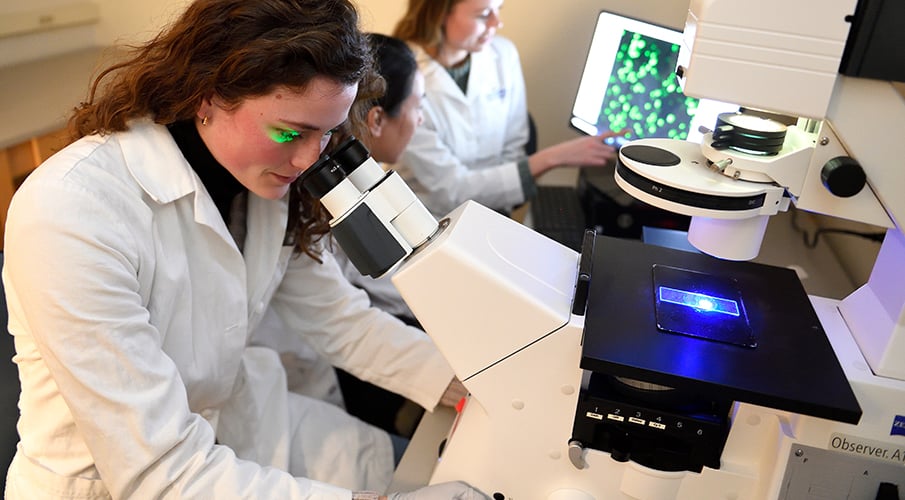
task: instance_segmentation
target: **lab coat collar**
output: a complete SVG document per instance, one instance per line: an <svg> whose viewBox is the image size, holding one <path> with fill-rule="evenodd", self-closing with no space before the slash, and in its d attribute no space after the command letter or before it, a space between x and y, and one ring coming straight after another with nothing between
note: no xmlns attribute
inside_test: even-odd
<svg viewBox="0 0 905 500"><path fill-rule="evenodd" d="M199 178L182 154L166 127L155 123L148 119L140 119L129 122L129 131L117 136L120 143L126 166L133 177L150 198L161 204L168 204L190 194L200 192L206 195L194 197L194 211L195 221L210 227L238 251L237 247L212 199L207 194Z"/></svg>
<svg viewBox="0 0 905 500"><path fill-rule="evenodd" d="M147 194L155 201L161 204L168 204L199 189L199 182L191 167L187 162L165 126L154 123L148 118L129 122L129 132L118 136L126 165L132 175Z"/></svg>
<svg viewBox="0 0 905 500"><path fill-rule="evenodd" d="M464 109L468 106L469 100L482 95L486 88L496 85L498 80L487 80L469 77L466 88L467 92L463 93L447 70L419 46L412 44L412 48L419 66L424 75L426 80L430 80L443 82L443 88L446 89L445 94ZM471 63L470 75L481 75L492 74L497 72L499 55L495 46L495 40L492 40L482 51L470 53Z"/></svg>
<svg viewBox="0 0 905 500"><path fill-rule="evenodd" d="M151 199L160 204L171 203L194 192L194 220L209 227L228 243L239 254L243 254L247 267L247 283L250 301L258 299L272 276L278 261L288 218L288 194L280 201L267 200L250 193L247 216L247 234L244 247L244 252L240 252L213 200L209 195L197 175L182 154L166 127L146 119L130 122L130 131L118 135L125 162L131 174Z"/></svg>
<svg viewBox="0 0 905 500"><path fill-rule="evenodd" d="M498 71L500 64L498 63L499 55L494 44L495 38L482 50L471 54L471 75L481 75L492 74ZM467 96L478 96L484 93L485 89L489 87L496 87L501 79L488 81L487 79L469 77L467 84Z"/></svg>
<svg viewBox="0 0 905 500"><path fill-rule="evenodd" d="M414 53L419 68L427 80L434 80L439 79L444 80L448 80L451 85L455 86L455 83L444 67L435 60L420 46L415 44L410 45Z"/></svg>

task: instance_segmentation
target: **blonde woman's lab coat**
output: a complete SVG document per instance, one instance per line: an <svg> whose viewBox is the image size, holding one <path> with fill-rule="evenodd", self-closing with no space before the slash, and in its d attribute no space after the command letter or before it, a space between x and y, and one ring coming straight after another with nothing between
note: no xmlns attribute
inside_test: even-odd
<svg viewBox="0 0 905 500"><path fill-rule="evenodd" d="M288 203L250 196L245 253L240 253L213 202L164 127L140 121L129 132L84 138L57 154L31 175L13 199L6 228L4 279L22 386L19 448L8 475L7 498L32 500L46 498L350 498L349 490L291 475L319 478L350 488L386 488L394 467L388 435L351 418L332 406L287 393L285 376L275 351L246 345L247 337L269 305L332 362L432 409L454 375L424 333L406 327L368 305L367 298L344 281L328 251L322 265L306 257L290 258L291 248L283 245Z"/></svg>
<svg viewBox="0 0 905 500"><path fill-rule="evenodd" d="M465 94L445 69L418 46L412 45L419 68L425 79L425 97L422 102L423 120L397 163L388 166L399 173L427 208L439 219L467 200L474 200L492 209L507 210L525 201L517 161L525 158L525 147L529 135L524 81L516 47L507 39L497 36L482 51L471 54L471 67ZM356 285L366 290L375 305L396 315L414 316L387 275L377 279L361 275L347 259L341 259L347 278Z"/></svg>
<svg viewBox="0 0 905 500"><path fill-rule="evenodd" d="M525 201L516 161L524 158L529 132L524 80L517 50L512 42L497 35L483 50L471 54L471 67L465 94L461 90L447 71L419 47L413 47L419 67L425 78L425 98L423 102L423 120L397 164L393 166L435 216L442 217L467 200L474 200L490 208L507 210Z"/></svg>

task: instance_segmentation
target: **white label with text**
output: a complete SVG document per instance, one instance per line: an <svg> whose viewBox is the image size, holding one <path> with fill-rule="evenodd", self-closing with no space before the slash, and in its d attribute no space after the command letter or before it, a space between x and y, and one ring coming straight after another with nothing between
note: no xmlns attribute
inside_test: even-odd
<svg viewBox="0 0 905 500"><path fill-rule="evenodd" d="M842 451L861 456L870 457L894 462L905 466L905 443L901 444L886 443L863 438L839 433L835 433L830 436L829 449Z"/></svg>

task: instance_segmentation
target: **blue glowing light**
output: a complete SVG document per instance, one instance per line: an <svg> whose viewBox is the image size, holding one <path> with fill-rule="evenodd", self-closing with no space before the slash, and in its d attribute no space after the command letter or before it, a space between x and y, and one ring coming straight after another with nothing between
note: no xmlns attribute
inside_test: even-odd
<svg viewBox="0 0 905 500"><path fill-rule="evenodd" d="M738 301L698 293L661 286L659 289L659 299L662 301L684 306L700 311L720 313L738 317L740 313Z"/></svg>

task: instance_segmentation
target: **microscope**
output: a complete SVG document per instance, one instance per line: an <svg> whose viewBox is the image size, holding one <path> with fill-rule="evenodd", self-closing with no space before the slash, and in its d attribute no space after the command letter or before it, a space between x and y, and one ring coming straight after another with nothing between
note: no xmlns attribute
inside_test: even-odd
<svg viewBox="0 0 905 500"><path fill-rule="evenodd" d="M905 18L905 8L886 0L779 1L693 0L690 4L677 72L685 94L740 104L741 112L723 114L699 144L670 139L641 139L622 146L615 174L618 186L641 201L692 217L688 238L700 254L586 233L579 253L477 203L467 202L436 222L393 174L377 168L353 189L344 184L361 165L370 166L366 150L352 140L307 171L301 181L330 210L335 235L361 272L374 276L390 273L394 284L469 391L437 456L430 483L462 479L497 499L582 500L625 499L772 499L839 498L899 499L905 497L905 197L905 170L899 164L905 156L905 89L905 63L883 51ZM801 209L889 227L868 283L840 301L807 295L793 270L754 263L769 217L794 205ZM796 117L791 125L774 117Z"/></svg>

